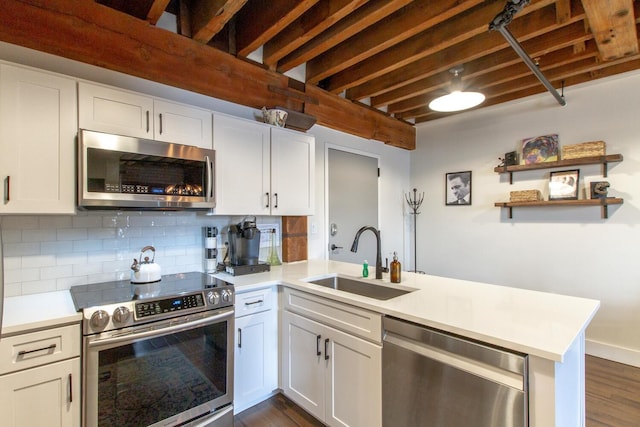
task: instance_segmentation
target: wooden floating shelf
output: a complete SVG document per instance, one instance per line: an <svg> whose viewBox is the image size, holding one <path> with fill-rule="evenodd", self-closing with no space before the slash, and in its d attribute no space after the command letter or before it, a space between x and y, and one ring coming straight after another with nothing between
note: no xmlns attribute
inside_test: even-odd
<svg viewBox="0 0 640 427"><path fill-rule="evenodd" d="M512 219L512 208L517 207L564 206L601 206L601 217L604 219L608 218L608 205L619 205L623 204L623 199L619 198L606 198L604 199L592 199L570 200L537 201L517 202L496 202L495 207L509 208L509 218Z"/></svg>
<svg viewBox="0 0 640 427"><path fill-rule="evenodd" d="M531 170L548 169L560 167L576 166L594 164L602 164L602 176L607 178L608 164L611 163L621 162L624 157L620 154L611 154L613 155L594 156L548 162L544 162L532 164L522 165L498 166L494 168L494 172L502 174L507 173L510 175L510 184L513 180L513 173L527 171Z"/></svg>

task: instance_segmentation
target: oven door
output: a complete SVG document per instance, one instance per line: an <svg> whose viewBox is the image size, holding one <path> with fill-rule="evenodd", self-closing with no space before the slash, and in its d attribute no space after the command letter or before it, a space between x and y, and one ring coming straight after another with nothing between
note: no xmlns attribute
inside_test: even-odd
<svg viewBox="0 0 640 427"><path fill-rule="evenodd" d="M128 426L229 426L233 425L232 403L233 391L233 344L234 312L232 308L212 311L114 331L84 338L83 381L84 389L83 418L85 427Z"/></svg>

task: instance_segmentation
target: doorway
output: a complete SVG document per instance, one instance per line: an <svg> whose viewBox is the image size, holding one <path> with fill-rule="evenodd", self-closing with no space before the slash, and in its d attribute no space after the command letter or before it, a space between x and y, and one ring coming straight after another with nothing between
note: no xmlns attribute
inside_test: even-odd
<svg viewBox="0 0 640 427"><path fill-rule="evenodd" d="M372 226L378 229L378 200L379 158L361 152L349 151L343 147L327 147L327 211L328 252L330 260L361 264L366 259L371 266L375 265L376 255L376 240L373 233L367 232L362 234L358 247L358 252L354 253L350 251L355 235L359 228L363 226Z"/></svg>

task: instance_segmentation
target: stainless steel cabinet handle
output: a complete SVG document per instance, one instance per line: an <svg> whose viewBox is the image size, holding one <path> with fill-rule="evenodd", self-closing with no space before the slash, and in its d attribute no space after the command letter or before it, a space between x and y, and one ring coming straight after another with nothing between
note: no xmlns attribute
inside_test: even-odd
<svg viewBox="0 0 640 427"><path fill-rule="evenodd" d="M150 113L148 109L146 112L146 132L148 133L150 129L150 117L149 115Z"/></svg>
<svg viewBox="0 0 640 427"><path fill-rule="evenodd" d="M49 346L32 350L27 350L19 351L17 355L18 355L18 357L28 354L36 352L55 349L57 345L55 344L54 344L49 345Z"/></svg>
<svg viewBox="0 0 640 427"><path fill-rule="evenodd" d="M317 356L321 356L320 345L321 335L317 335Z"/></svg>
<svg viewBox="0 0 640 427"><path fill-rule="evenodd" d="M162 134L163 130L162 114L160 112L159 117L159 133Z"/></svg>
<svg viewBox="0 0 640 427"><path fill-rule="evenodd" d="M250 302L245 302L245 306L251 306L249 305L259 304L265 302L261 299L256 301Z"/></svg>
<svg viewBox="0 0 640 427"><path fill-rule="evenodd" d="M240 328L238 328L238 348L242 348L242 329Z"/></svg>
<svg viewBox="0 0 640 427"><path fill-rule="evenodd" d="M265 207L268 208L269 208L270 196L268 191L266 194L266 196L267 202Z"/></svg>
<svg viewBox="0 0 640 427"><path fill-rule="evenodd" d="M73 401L73 393L72 378L72 374L70 373L68 377L69 385L69 403L72 403Z"/></svg>
<svg viewBox="0 0 640 427"><path fill-rule="evenodd" d="M328 337L327 339L325 339L324 349L325 355L324 359L327 360L329 360L328 347L329 341L330 341Z"/></svg>
<svg viewBox="0 0 640 427"><path fill-rule="evenodd" d="M209 201L213 200L214 195L214 191L215 177L213 167L213 163L209 157L210 156L205 156L206 172L206 188L205 201Z"/></svg>

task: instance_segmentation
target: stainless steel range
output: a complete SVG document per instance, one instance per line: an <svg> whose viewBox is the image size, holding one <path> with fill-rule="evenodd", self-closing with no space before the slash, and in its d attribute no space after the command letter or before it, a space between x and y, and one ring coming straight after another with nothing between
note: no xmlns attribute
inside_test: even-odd
<svg viewBox="0 0 640 427"><path fill-rule="evenodd" d="M71 287L71 294L77 309L83 313L83 425L87 427L101 426L197 426L226 427L233 426L233 364L234 290L233 285L199 272L163 276L159 282L137 285L128 280Z"/></svg>

